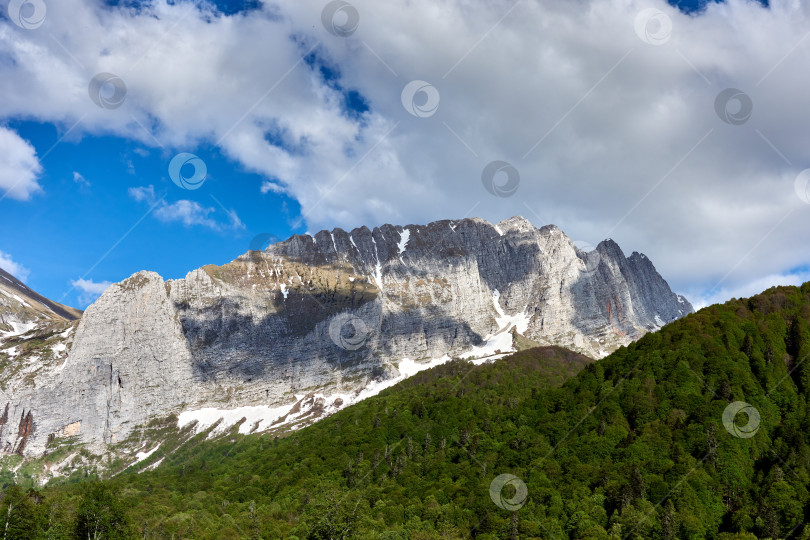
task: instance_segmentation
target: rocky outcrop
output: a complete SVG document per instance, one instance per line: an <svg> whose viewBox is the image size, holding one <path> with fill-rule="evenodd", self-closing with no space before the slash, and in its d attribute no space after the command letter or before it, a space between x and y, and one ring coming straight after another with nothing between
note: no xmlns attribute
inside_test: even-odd
<svg viewBox="0 0 810 540"><path fill-rule="evenodd" d="M184 279L165 281L153 272L141 272L109 288L84 314L75 330L58 334L71 346L66 353L17 352L12 359L15 372L0 383L0 405L5 407L0 446L29 455L40 455L55 438L71 436L97 450L121 441L154 418L197 411L243 409L280 418L293 417L296 403L318 413L344 405L370 387L390 381L423 362L454 356L473 358L508 352L516 333L538 344L562 345L597 358L693 310L686 300L672 292L647 258L636 253L626 258L617 244L607 239L589 254L578 250L564 233L552 225L537 229L524 219L516 217L494 225L479 219L434 222L430 224L322 231L313 236L297 235L262 252L250 252L223 266L207 266L189 273ZM9 343L0 345L0 359L9 353ZM21 419L19 431L10 429L11 419ZM52 351L60 350L58 344L45 340Z"/></svg>

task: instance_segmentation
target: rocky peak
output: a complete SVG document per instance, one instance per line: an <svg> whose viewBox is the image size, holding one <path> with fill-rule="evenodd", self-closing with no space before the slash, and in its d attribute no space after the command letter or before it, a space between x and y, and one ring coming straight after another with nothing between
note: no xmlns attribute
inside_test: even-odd
<svg viewBox="0 0 810 540"><path fill-rule="evenodd" d="M598 358L691 311L690 304L673 292L647 259L634 253L628 260L613 241L602 242L590 255L581 251L555 226L534 227L527 219L517 216L494 225L478 218L436 221L425 225L362 227L296 235L261 252L252 251L225 265L200 267L182 279L165 281L155 272L140 272L110 287L84 314L74 334L65 334L64 343L46 342L58 355L31 348L24 353L0 344L0 357L12 357L19 369L0 382L0 408L8 403L9 418L23 418L24 433L0 432L0 448L12 448L27 455L41 455L49 441L68 435L98 452L131 440L150 421L172 415L211 424L222 415L233 423L247 418L240 431L267 430L301 421L301 396L319 396L302 402L316 415L329 413L418 371L456 356L482 362L515 349L515 339L545 345L561 345Z"/></svg>
<svg viewBox="0 0 810 540"><path fill-rule="evenodd" d="M531 232L536 230L534 226L525 218L518 215L502 221L497 224L495 228L505 234L511 231L522 232Z"/></svg>

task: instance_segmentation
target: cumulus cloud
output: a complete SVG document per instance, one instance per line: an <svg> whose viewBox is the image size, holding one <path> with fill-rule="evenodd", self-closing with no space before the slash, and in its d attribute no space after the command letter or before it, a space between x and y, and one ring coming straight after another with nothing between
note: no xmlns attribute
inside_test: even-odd
<svg viewBox="0 0 810 540"><path fill-rule="evenodd" d="M131 198L138 202L145 202L152 208L152 212L157 219L167 223L178 222L188 227L195 226L202 226L213 230L236 229L241 229L245 227L235 211L231 209L223 209L228 218L228 223L220 223L209 216L217 211L212 207L204 207L195 201L181 200L171 203L166 202L163 197L159 197L155 194L154 185L145 186L130 188L128 192Z"/></svg>
<svg viewBox="0 0 810 540"><path fill-rule="evenodd" d="M81 279L71 281L71 285L80 291L78 300L82 308L84 308L91 304L102 295L111 284L109 281L97 282L80 278Z"/></svg>
<svg viewBox="0 0 810 540"><path fill-rule="evenodd" d="M149 148L164 146L185 151L207 143L268 180L255 188L264 193L282 191L300 201L305 228L424 222L434 219L475 215L495 221L521 213L538 225L553 222L573 237L593 243L610 236L628 251L644 251L676 289L698 291L696 298L716 286L729 291L810 262L810 239L805 235L810 209L794 192L794 178L810 164L810 108L804 107L810 48L805 41L810 5L792 0L772 0L770 9L742 0L710 5L700 16L686 16L662 0L497 1L472 3L460 0L354 1L361 19L356 33L346 38L334 36L321 26L322 2L269 3L245 16L223 16L207 5L157 0L137 9L102 7L99 1L65 0L50 5L43 32L27 32L9 25L0 25L0 54L14 61L0 63L0 117L29 116L88 132L124 135ZM116 109L99 108L88 96L88 81L99 72L116 73L127 85L126 101ZM482 170L495 159L511 163L521 176L516 196L498 198L482 185ZM634 29L638 13L653 6L673 22L671 35L658 46L642 41ZM160 219L210 227L212 210L187 200L155 209ZM753 103L751 118L738 126L728 122L738 102L717 109L716 97L728 87L741 89ZM415 114L428 94L402 95L413 79L433 85L439 108L429 114Z"/></svg>
<svg viewBox="0 0 810 540"><path fill-rule="evenodd" d="M21 281L26 282L30 274L30 271L22 265L14 261L10 255L0 250L0 268L1 268Z"/></svg>
<svg viewBox="0 0 810 540"><path fill-rule="evenodd" d="M13 130L0 126L0 188L1 198L7 197L19 200L29 200L32 194L42 191L38 181L42 168L33 146L22 138Z"/></svg>

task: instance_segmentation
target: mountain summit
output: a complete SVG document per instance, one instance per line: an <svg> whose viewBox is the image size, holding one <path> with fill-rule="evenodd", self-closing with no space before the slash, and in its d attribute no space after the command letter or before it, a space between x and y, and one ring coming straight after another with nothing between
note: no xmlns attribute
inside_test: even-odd
<svg viewBox="0 0 810 540"><path fill-rule="evenodd" d="M0 423L1 448L25 455L41 455L49 444L67 438L99 453L112 444L129 444L151 420L177 414L179 426L241 423L239 431L246 433L305 423L376 392L413 373L456 357L480 362L529 345L560 345L597 358L693 311L691 304L671 290L646 257L635 252L627 259L617 244L607 239L590 252L580 251L558 227L537 228L519 216L494 225L480 219L445 220L423 225L363 227L347 232L341 229L291 237L260 252L252 251L223 266L208 266L192 271L183 279L165 281L154 272L140 272L110 288L82 315L81 321L0 341L0 358L6 365L0 385L0 407L6 408Z"/></svg>

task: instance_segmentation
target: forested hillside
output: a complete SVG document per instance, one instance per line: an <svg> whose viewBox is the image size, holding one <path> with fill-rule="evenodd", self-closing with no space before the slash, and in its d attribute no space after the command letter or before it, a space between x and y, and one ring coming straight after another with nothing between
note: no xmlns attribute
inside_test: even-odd
<svg viewBox="0 0 810 540"><path fill-rule="evenodd" d="M164 460L154 471L122 474L99 483L85 481L33 491L7 486L0 509L0 519L7 521L6 538L71 538L100 532L98 538L386 538L391 539L494 538L809 538L810 420L807 409L810 384L810 283L799 288L779 287L752 298L712 306L669 325L596 363L562 349L532 349L478 368L458 360L418 376L287 437L231 435L207 442L202 435L165 457L159 449L149 460ZM501 490L492 482L503 473L517 477Z"/></svg>

